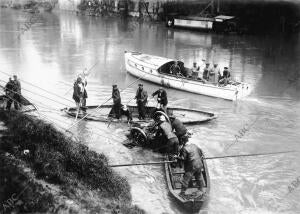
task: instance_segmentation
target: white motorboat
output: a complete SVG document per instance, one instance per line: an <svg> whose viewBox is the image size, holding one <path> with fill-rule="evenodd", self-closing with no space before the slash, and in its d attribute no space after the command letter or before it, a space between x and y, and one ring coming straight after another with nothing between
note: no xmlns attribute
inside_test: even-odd
<svg viewBox="0 0 300 214"><path fill-rule="evenodd" d="M173 88L190 92L208 96L222 98L228 100L235 100L240 99L250 94L251 88L249 84L241 82L235 82L231 81L228 85L219 85L208 82L204 82L196 78L188 78L182 75L175 75L170 72L174 66L174 63L177 62L179 67L181 71L185 71L189 68L184 68L184 63L177 60L151 55L139 53L140 52L129 52L125 51L125 62L126 70L131 74L142 79L159 84L165 87Z"/></svg>

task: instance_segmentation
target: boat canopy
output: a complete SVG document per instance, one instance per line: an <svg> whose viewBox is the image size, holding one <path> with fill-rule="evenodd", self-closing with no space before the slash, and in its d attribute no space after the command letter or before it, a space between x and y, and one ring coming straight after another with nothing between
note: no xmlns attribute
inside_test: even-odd
<svg viewBox="0 0 300 214"><path fill-rule="evenodd" d="M147 67L152 67L154 69L158 69L162 66L170 62L174 62L174 60L172 59L165 58L157 56L144 54L140 53L132 52L132 57L148 65L151 65Z"/></svg>

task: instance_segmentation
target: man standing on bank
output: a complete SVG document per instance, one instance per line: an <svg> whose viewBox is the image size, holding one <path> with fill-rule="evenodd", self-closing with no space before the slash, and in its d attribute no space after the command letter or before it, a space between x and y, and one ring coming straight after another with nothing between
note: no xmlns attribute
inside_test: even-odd
<svg viewBox="0 0 300 214"><path fill-rule="evenodd" d="M167 112L167 103L168 105L167 92L161 87L160 86L159 90L155 91L152 95L152 97L156 96L157 94L157 101L160 105L160 107L166 114Z"/></svg>
<svg viewBox="0 0 300 214"><path fill-rule="evenodd" d="M112 95L113 103L113 112L115 113L115 117L118 119L120 118L121 114L121 99L119 90L117 86L118 85L113 85Z"/></svg>
<svg viewBox="0 0 300 214"><path fill-rule="evenodd" d="M135 98L137 103L139 115L139 119L141 120L145 119L145 114L146 114L145 110L145 106L147 102L148 94L147 96L147 91L143 90L143 84L138 84L139 88L137 90Z"/></svg>
<svg viewBox="0 0 300 214"><path fill-rule="evenodd" d="M7 109L9 110L11 106L12 102L14 102L15 111L16 109L17 111L20 107L21 103L21 84L19 80L18 80L16 75L13 75L13 79L15 80L9 82L9 84L12 89L11 93L10 98L8 101L7 105Z"/></svg>

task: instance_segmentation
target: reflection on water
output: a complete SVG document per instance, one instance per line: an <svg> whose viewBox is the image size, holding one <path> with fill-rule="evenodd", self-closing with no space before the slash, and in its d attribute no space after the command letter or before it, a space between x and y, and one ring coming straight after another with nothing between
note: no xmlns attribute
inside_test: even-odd
<svg viewBox="0 0 300 214"><path fill-rule="evenodd" d="M124 50L132 50L182 60L190 67L195 60L199 64L204 58L207 62L218 63L221 67L229 66L235 78L253 84L254 92L243 101L233 102L201 96L171 89L167 90L171 105L193 108L214 112L218 115L218 119L209 123L196 126L188 127L194 134L191 140L202 148L207 156L213 156L286 150L300 150L299 140L300 134L299 111L299 78L300 46L297 35L289 38L277 37L221 35L181 30L168 29L161 23L142 23L114 18L103 18L76 16L72 14L39 13L39 22L17 40L19 25L24 23L28 15L22 12L0 9L0 85L4 84L8 78L7 74L17 74L22 80L23 93L39 107L42 117L68 129L95 151L105 153L114 164L120 163L156 161L163 159L161 155L141 148L128 149L122 145L127 127L123 125L92 122L82 122L69 128L75 122L73 118L66 117L60 109L67 106L74 106L72 98L72 86L76 75L86 68L92 68L88 77L88 105L99 105L111 96L111 84L118 84L121 90L137 79L125 73L124 66ZM300 160L298 154L284 154L274 156L213 160L207 161L211 178L211 193L210 200L205 209L210 213L300 213L299 203L300 189L296 189L286 196L288 186L300 173L299 166ZM139 166L115 169L127 178L132 186L133 202L143 208L149 213L184 213L183 209L178 206L168 194L162 166ZM248 132L226 152L223 150L235 140L235 135L246 125L257 119L259 119ZM122 93L122 102L133 104L137 82ZM144 81L144 88L151 94L158 86ZM149 103L155 106L155 101L149 97Z"/></svg>

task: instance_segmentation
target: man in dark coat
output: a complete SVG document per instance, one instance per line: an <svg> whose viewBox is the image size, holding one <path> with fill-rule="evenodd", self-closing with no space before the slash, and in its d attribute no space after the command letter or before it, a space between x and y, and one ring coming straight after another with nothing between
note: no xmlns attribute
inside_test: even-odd
<svg viewBox="0 0 300 214"><path fill-rule="evenodd" d="M21 84L16 75L14 75L13 78L15 80L11 81L11 80L7 83L8 88L12 89L11 90L10 96L8 101L7 104L7 109L8 111L11 107L12 102L14 102L14 106L17 111L20 107L21 103Z"/></svg>
<svg viewBox="0 0 300 214"><path fill-rule="evenodd" d="M147 91L146 92L143 88L143 84L138 84L139 88L137 90L135 98L137 101L138 110L139 114L139 119L142 120L140 119L145 119L145 113L146 115L145 108L145 104L146 106L148 96Z"/></svg>
<svg viewBox="0 0 300 214"><path fill-rule="evenodd" d="M118 120L120 118L121 114L121 99L119 90L117 86L118 85L113 85L112 95L113 103L113 107L112 109L115 114L115 116Z"/></svg>
<svg viewBox="0 0 300 214"><path fill-rule="evenodd" d="M175 133L178 138L180 144L182 144L188 140L187 131L187 130L183 123L173 115L171 115L169 116L172 128L175 132Z"/></svg>
<svg viewBox="0 0 300 214"><path fill-rule="evenodd" d="M12 79L10 77L9 80L5 87L5 93L8 99L7 102L6 109L9 110L10 110L12 102L14 101L14 83Z"/></svg>
<svg viewBox="0 0 300 214"><path fill-rule="evenodd" d="M203 182L201 174L203 167L203 161L202 163L203 155L202 150L194 144L186 143L187 144L183 144L183 146L180 151L180 156L177 158L183 161L185 173L183 177L182 184L182 186L180 194L185 195L185 192L188 187L189 184L193 177L194 176L199 189L202 189L203 185Z"/></svg>
<svg viewBox="0 0 300 214"><path fill-rule="evenodd" d="M155 91L152 95L152 97L153 97L157 95L157 102L160 104L160 108L163 109L164 112L167 113L167 103L168 105L167 92L161 87L160 86L159 90Z"/></svg>
<svg viewBox="0 0 300 214"><path fill-rule="evenodd" d="M73 98L76 104L77 110L78 112L78 114L81 109L82 101L84 93L84 88L82 82L82 78L80 77L78 77L74 83L73 88L73 94L72 98Z"/></svg>
<svg viewBox="0 0 300 214"><path fill-rule="evenodd" d="M167 146L166 144L168 154L173 155L178 155L179 142L177 136L172 132L172 128L170 123L168 123L163 115L161 115L159 119L159 126L164 136L166 137L167 141Z"/></svg>

